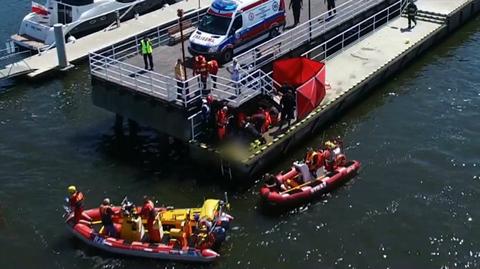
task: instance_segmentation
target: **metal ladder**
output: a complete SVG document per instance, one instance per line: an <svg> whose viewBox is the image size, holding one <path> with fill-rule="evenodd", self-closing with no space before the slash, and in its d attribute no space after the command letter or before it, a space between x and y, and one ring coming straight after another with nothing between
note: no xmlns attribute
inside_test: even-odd
<svg viewBox="0 0 480 269"><path fill-rule="evenodd" d="M233 179L232 172L232 170L229 162L221 158L220 159L220 167L221 173L223 177L228 179L231 180Z"/></svg>

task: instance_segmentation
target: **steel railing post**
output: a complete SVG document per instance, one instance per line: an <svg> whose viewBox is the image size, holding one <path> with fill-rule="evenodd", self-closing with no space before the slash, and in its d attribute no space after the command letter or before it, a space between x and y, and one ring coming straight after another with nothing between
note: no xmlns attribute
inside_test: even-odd
<svg viewBox="0 0 480 269"><path fill-rule="evenodd" d="M107 65L108 65L106 57L104 57L104 64L105 74L105 78L108 79L108 74Z"/></svg>
<svg viewBox="0 0 480 269"><path fill-rule="evenodd" d="M149 73L150 77L149 75L150 81L150 90L153 94L154 90L153 83L152 74L153 72L150 71Z"/></svg>

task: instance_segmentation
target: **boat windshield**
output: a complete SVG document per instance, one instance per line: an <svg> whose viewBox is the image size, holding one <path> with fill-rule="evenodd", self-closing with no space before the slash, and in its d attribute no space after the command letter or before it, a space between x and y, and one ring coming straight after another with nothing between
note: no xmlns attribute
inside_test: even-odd
<svg viewBox="0 0 480 269"><path fill-rule="evenodd" d="M226 35L229 26L231 21L231 18L216 16L218 15L208 14L207 12L207 14L203 16L202 20L201 20L198 28L200 31L216 35Z"/></svg>

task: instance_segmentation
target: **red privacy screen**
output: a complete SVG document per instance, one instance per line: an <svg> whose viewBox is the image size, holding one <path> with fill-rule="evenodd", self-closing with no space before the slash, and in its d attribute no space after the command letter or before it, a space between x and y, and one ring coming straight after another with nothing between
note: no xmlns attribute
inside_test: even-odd
<svg viewBox="0 0 480 269"><path fill-rule="evenodd" d="M316 61L303 57L296 58L292 58L275 61L273 67L273 79L281 85L289 85L296 88L297 114L297 119L302 119L305 117L319 105L325 96L325 64L321 62Z"/></svg>

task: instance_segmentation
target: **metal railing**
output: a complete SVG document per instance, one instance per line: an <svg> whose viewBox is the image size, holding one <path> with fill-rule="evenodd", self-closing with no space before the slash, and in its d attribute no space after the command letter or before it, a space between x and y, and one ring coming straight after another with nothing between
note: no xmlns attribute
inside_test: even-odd
<svg viewBox="0 0 480 269"><path fill-rule="evenodd" d="M285 32L280 35L249 50L240 55L234 57L241 66L248 66L251 68L256 69L275 60L289 52L309 42L313 39L323 34L337 25L350 19L357 15L361 12L383 1L384 0L350 0L336 7L336 16L330 16L327 11Z"/></svg>
<svg viewBox="0 0 480 269"><path fill-rule="evenodd" d="M12 52L12 48L8 48L0 50L0 79L7 78L18 73L22 73L27 72L33 70L24 59L31 55L31 51L20 51L16 47Z"/></svg>
<svg viewBox="0 0 480 269"><path fill-rule="evenodd" d="M116 16L117 16L115 21L105 28L104 31L110 31L115 24L118 27L120 27L120 23L123 18L138 4L143 2L146 0L135 0L134 2L130 4L129 8L120 15L120 10L119 9L115 10ZM136 14L135 16L137 16Z"/></svg>
<svg viewBox="0 0 480 269"><path fill-rule="evenodd" d="M130 88L162 99L168 101L174 101L186 105L190 102L189 98L193 98L193 96L198 95L201 88L199 84L200 80L198 75L184 82L188 86L183 87L178 85L179 81L174 78L140 68L131 64L98 54L94 53L90 53L89 57L91 74L112 81Z"/></svg>
<svg viewBox="0 0 480 269"><path fill-rule="evenodd" d="M346 30L303 54L303 56L320 61L325 60L348 47L360 41L362 37L372 33L380 26L384 25L392 19L397 17L401 14L404 0L399 0L394 3ZM262 83L256 87L264 94L272 94L275 88L281 86L272 77L273 72L265 73L260 70L259 68L250 74L258 74L256 81ZM200 112L193 115L188 118L191 124L191 135L193 140L196 140L200 136L202 131L201 120L201 114Z"/></svg>
<svg viewBox="0 0 480 269"><path fill-rule="evenodd" d="M365 19L359 23L349 28L328 40L316 46L303 54L302 55L314 60L321 61L327 60L338 52L343 51L347 47L361 40L361 38L367 34L371 34L377 30L379 26L381 26L389 22L392 18L396 18L402 13L405 0L398 0L398 1L379 12Z"/></svg>
<svg viewBox="0 0 480 269"><path fill-rule="evenodd" d="M145 36L150 39L154 48L158 47L162 45L168 45L171 41L171 34L178 26L177 20L161 25L155 28L134 36L121 43L114 44L96 53L106 57L110 57L118 61L122 61L140 54L140 41ZM207 8L203 8L186 13L183 19L183 24L190 23L191 27L195 27L206 12Z"/></svg>
<svg viewBox="0 0 480 269"><path fill-rule="evenodd" d="M99 52L89 53L91 74L112 81L130 88L185 107L196 104L205 92L201 92L205 87L215 99L227 101L231 106L237 107L259 94L270 94L280 85L272 79L272 72L266 73L258 69L259 57L255 58L253 65L248 65L249 69L243 70L241 80L235 81L225 77L210 75L206 82L207 86L203 84L199 75L193 77L186 81L179 81L172 77L149 71L125 62L126 59L139 53L139 44L141 37L147 35L151 39L154 46L159 46L169 41L170 35L168 29L177 26L175 22L157 28L136 36L128 41L117 44ZM400 15L403 0L397 0L392 4L373 15L303 54L313 59L326 59L338 51L343 49L358 40L366 34L373 31L396 16ZM287 39L275 39L270 50L280 50L272 56L267 55L270 62L285 53L284 48L290 49L297 48L303 44L299 39L293 38L291 34ZM352 18L360 9L364 10L380 0L364 0L354 6L358 9L347 9L342 16L338 10L336 17L336 22ZM197 139L201 132L201 113L197 112L188 118L191 124L192 139ZM313 37L318 36L318 31L328 29L325 22L319 25L309 27L309 21L301 25L306 25ZM191 19L193 26L202 16L206 9L189 13L185 19ZM298 32L299 26L294 31ZM322 15L315 18L318 20Z"/></svg>

